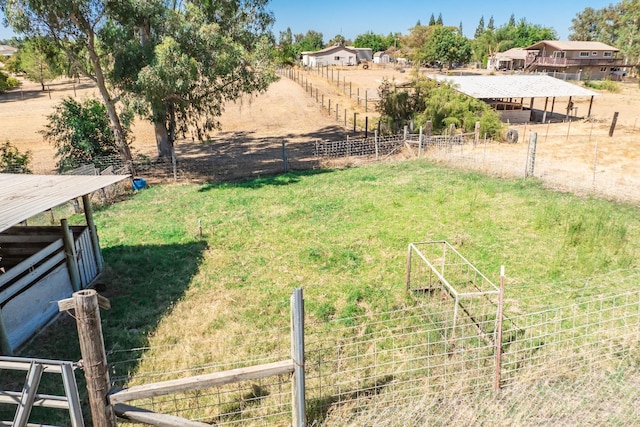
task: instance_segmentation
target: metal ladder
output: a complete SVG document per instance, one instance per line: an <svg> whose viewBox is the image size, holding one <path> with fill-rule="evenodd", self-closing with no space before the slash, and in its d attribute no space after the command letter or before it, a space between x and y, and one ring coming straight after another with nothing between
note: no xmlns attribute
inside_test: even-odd
<svg viewBox="0 0 640 427"><path fill-rule="evenodd" d="M28 420L33 406L61 409L68 409L72 427L84 427L80 401L77 385L74 374L75 362L0 356L0 369L23 371L27 372L24 386L22 391L0 391L0 403L18 405L13 421L0 421L0 426L27 427L40 424L29 424ZM65 392L65 396L38 394L37 390L43 373L57 373L61 374Z"/></svg>

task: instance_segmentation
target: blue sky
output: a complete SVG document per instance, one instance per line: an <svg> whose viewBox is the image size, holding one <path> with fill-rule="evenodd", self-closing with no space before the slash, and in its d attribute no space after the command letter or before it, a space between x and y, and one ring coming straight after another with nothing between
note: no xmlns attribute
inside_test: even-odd
<svg viewBox="0 0 640 427"><path fill-rule="evenodd" d="M616 0L592 0L588 1L564 0L509 1L489 0L428 1L412 0L383 1L379 0L357 1L316 0L312 1L294 0L271 0L268 7L274 14L276 19L273 31L277 38L280 32L290 27L293 33L304 33L311 29L323 33L325 43L336 35L341 34L350 39L368 31L385 35L391 32L408 33L408 29L416 24L419 19L422 24L427 24L432 13L437 17L442 14L444 24L458 26L462 21L463 31L467 37L472 37L482 15L486 25L493 14L496 27L506 23L513 12L517 20L525 18L528 22L554 28L561 39L567 39L572 18L586 7L603 8ZM0 23L0 39L9 38L14 34Z"/></svg>

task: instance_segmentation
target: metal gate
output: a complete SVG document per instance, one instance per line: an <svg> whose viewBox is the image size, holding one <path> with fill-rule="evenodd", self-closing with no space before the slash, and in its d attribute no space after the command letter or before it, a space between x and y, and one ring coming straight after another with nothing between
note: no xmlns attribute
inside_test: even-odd
<svg viewBox="0 0 640 427"><path fill-rule="evenodd" d="M13 421L0 421L0 426L27 427L32 408L35 406L68 410L72 427L84 427L80 401L77 385L73 371L76 366L74 362L0 356L0 370L9 370L26 371L25 383L21 391L6 391L0 390L0 403L17 405L17 407ZM61 374L65 395L63 396L43 394L36 393L43 373L57 373Z"/></svg>

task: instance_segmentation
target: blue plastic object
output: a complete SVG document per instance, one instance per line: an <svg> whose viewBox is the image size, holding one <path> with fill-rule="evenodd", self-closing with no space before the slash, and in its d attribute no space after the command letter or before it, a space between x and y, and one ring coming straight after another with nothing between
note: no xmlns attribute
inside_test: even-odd
<svg viewBox="0 0 640 427"><path fill-rule="evenodd" d="M141 178L134 178L132 181L132 186L134 191L140 190L146 188L147 184L145 179Z"/></svg>

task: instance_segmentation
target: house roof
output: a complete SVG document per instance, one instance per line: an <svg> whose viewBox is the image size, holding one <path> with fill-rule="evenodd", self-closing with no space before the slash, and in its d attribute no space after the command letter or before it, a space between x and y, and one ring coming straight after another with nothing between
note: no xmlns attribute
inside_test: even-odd
<svg viewBox="0 0 640 427"><path fill-rule="evenodd" d="M604 43L593 41L553 41L545 40L524 48L527 50L541 50L545 45L561 51L609 51L618 52L620 50Z"/></svg>
<svg viewBox="0 0 640 427"><path fill-rule="evenodd" d="M513 48L506 51L497 53L495 56L497 59L510 60L512 59L525 60L530 52L521 48Z"/></svg>
<svg viewBox="0 0 640 427"><path fill-rule="evenodd" d="M303 52L303 54L307 54L310 56L320 56L330 54L337 51L344 50L350 53L355 55L356 53L355 49L343 46L331 46L321 50L313 52Z"/></svg>
<svg viewBox="0 0 640 427"><path fill-rule="evenodd" d="M521 98L571 97L584 97L597 95L597 93L567 82L545 75L534 75L527 74L523 75L491 76L436 76L435 80L451 82L456 90L470 96L480 99Z"/></svg>
<svg viewBox="0 0 640 427"><path fill-rule="evenodd" d="M14 47L7 45L0 45L0 55L3 56L8 57L12 55L17 52L18 49Z"/></svg>
<svg viewBox="0 0 640 427"><path fill-rule="evenodd" d="M0 174L0 227L1 232L38 214L74 199L93 192L130 177L127 175L99 175L95 176L59 175L4 174Z"/></svg>

